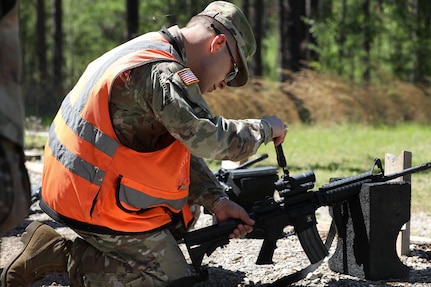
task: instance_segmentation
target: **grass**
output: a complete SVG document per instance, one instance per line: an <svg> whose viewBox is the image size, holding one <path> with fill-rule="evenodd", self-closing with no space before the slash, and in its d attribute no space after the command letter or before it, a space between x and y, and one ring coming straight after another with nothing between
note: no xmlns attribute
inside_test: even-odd
<svg viewBox="0 0 431 287"><path fill-rule="evenodd" d="M42 152L43 149L45 144L46 144L47 138L47 136L26 134L24 138L25 143L25 147L28 149L39 150Z"/></svg>
<svg viewBox="0 0 431 287"><path fill-rule="evenodd" d="M374 158L380 158L383 162L386 152L398 156L404 150L412 152L412 165L418 165L422 163L431 161L431 151L429 141L431 137L431 128L425 125L415 124L401 124L394 126L380 126L376 127L361 125L289 125L289 133L284 143L283 148L287 163L287 167L292 175L312 169L316 175L316 188L328 182L330 178L351 176L366 172L371 168ZM431 192L431 171L426 171L412 175L412 212L420 211L431 214L431 203L428 199ZM277 166L275 150L272 144L261 147L257 154L267 153L270 157L254 166L263 166L268 165ZM214 170L218 168L220 163L216 162L210 162L210 167Z"/></svg>

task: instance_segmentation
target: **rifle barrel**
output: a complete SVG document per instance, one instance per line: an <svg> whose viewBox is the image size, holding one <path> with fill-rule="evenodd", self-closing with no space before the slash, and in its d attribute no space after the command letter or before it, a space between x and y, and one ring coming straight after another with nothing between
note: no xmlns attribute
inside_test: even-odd
<svg viewBox="0 0 431 287"><path fill-rule="evenodd" d="M431 168L431 162L428 162L423 164L405 169L399 172L388 175L383 176L382 180L383 182L386 181L390 180L406 175L412 174L417 172L426 170Z"/></svg>
<svg viewBox="0 0 431 287"><path fill-rule="evenodd" d="M252 165L265 159L268 158L268 154L265 153L257 158L254 159L246 162L235 168L236 169L245 169Z"/></svg>

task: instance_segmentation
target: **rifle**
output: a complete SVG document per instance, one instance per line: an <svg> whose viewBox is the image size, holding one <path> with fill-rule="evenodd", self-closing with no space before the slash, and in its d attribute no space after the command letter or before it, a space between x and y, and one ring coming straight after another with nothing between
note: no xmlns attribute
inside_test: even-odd
<svg viewBox="0 0 431 287"><path fill-rule="evenodd" d="M327 256L329 247L323 243L318 233L315 212L320 206L332 206L337 205L358 195L363 184L385 182L410 174L426 170L431 168L431 162L406 169L400 172L388 175L384 175L381 159L375 159L371 169L367 172L346 178L333 180L314 191L315 175L313 171L308 171L291 177L286 166L286 162L281 145L276 147L278 165L283 169L283 175L279 178L274 173L274 169L260 168L250 171L244 176L243 168L251 165L246 163L238 170L219 170L216 174L217 178L226 186L226 191L230 198L245 208L249 214L255 221L254 230L262 233L263 243L257 259L256 264L271 264L277 240L284 237L283 229L287 226L293 226L302 247L310 262L315 265ZM201 263L205 255L210 256L216 248L224 246L229 243L229 235L241 221L233 219L189 232L184 235L184 241L186 245L193 265L197 272L201 272ZM262 194L250 193L246 188L252 186L263 186L252 180L263 175L265 184L272 180L273 181L266 187L265 196L262 200ZM279 198L269 195L276 192ZM251 180L251 184L246 183Z"/></svg>

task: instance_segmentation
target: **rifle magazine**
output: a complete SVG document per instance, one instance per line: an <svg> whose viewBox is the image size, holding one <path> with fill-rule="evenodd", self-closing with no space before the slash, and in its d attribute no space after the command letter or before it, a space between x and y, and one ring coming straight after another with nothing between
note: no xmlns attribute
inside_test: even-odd
<svg viewBox="0 0 431 287"><path fill-rule="evenodd" d="M309 227L297 233L298 238L302 247L308 258L312 264L316 263L323 259L328 255L328 251L323 242L317 230L316 224Z"/></svg>

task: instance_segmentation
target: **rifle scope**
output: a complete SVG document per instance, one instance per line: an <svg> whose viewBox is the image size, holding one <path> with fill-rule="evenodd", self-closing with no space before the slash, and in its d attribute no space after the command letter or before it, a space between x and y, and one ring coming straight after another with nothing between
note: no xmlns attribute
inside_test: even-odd
<svg viewBox="0 0 431 287"><path fill-rule="evenodd" d="M306 183L314 183L315 181L315 175L313 171L308 171L301 174L287 177L285 176L281 178L275 182L275 189L278 191L282 191L287 189L292 190L293 190Z"/></svg>

